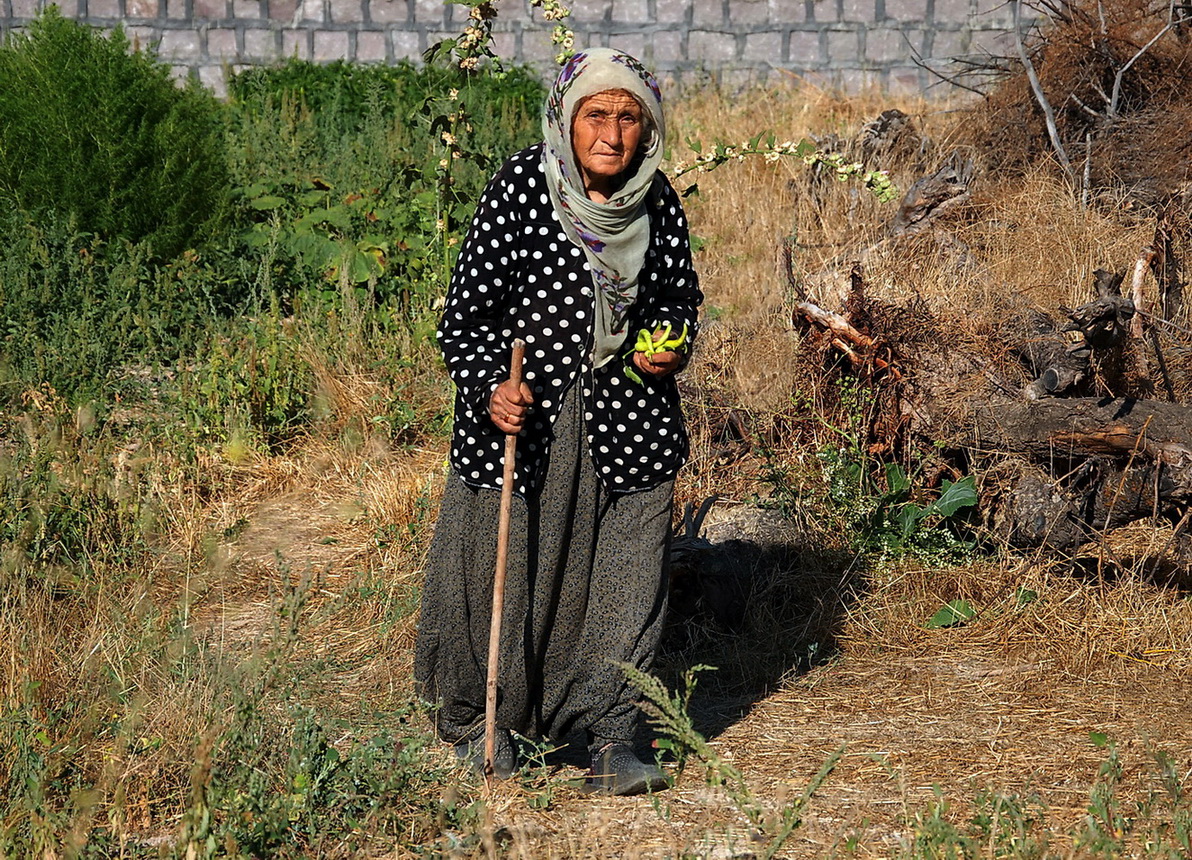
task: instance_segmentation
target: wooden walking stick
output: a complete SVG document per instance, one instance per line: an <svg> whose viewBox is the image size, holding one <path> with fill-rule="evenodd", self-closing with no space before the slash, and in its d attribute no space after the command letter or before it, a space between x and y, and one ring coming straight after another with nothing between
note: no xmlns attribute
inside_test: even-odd
<svg viewBox="0 0 1192 860"><path fill-rule="evenodd" d="M517 433L509 433L506 439L502 488L499 512L498 534L487 667L484 766L486 790L490 789L494 770L498 666L512 500L515 469ZM520 338L513 341L509 379L518 390L521 385L525 342Z"/></svg>

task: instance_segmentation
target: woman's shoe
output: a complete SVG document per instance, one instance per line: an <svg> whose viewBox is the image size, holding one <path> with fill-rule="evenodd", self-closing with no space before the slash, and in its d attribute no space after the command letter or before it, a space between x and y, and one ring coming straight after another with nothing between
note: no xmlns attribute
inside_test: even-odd
<svg viewBox="0 0 1192 860"><path fill-rule="evenodd" d="M664 773L655 765L642 762L628 744L611 742L592 754L592 763L584 787L585 792L623 796L658 791L669 787L669 781Z"/></svg>
<svg viewBox="0 0 1192 860"><path fill-rule="evenodd" d="M516 748L510 731L506 729L497 729L494 737L493 774L499 779L508 779L516 770L517 764ZM483 725L455 744L453 748L457 758L467 763L470 769L477 775L484 776L485 752L485 737Z"/></svg>

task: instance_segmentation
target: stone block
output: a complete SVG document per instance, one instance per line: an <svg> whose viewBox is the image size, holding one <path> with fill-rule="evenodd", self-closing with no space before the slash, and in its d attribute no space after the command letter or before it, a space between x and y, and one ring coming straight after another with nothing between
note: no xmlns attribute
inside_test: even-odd
<svg viewBox="0 0 1192 860"><path fill-rule="evenodd" d="M214 28L207 31L206 45L207 49L207 55L210 59L225 62L231 62L238 58L239 54L236 42L236 30L221 28Z"/></svg>
<svg viewBox="0 0 1192 860"><path fill-rule="evenodd" d="M420 44L420 37L417 32L393 30L389 34L392 43L393 57L395 61L404 59L417 60L421 58L423 49Z"/></svg>
<svg viewBox="0 0 1192 860"><path fill-rule="evenodd" d="M800 24L809 20L808 9L811 0L768 0L769 12L769 21L775 25L788 24Z"/></svg>
<svg viewBox="0 0 1192 860"><path fill-rule="evenodd" d="M280 54L280 30L257 28L246 28L244 32L244 49L243 54L245 58L260 62L269 62L278 58Z"/></svg>
<svg viewBox="0 0 1192 860"><path fill-rule="evenodd" d="M318 62L327 62L349 58L349 37L347 32L339 31L329 31L321 30L314 33L313 44L313 59Z"/></svg>
<svg viewBox="0 0 1192 860"><path fill-rule="evenodd" d="M944 22L959 24L968 21L973 11L972 0L934 0L933 13L933 21ZM888 7L892 0L886 0ZM909 0L902 0L902 2L909 2Z"/></svg>
<svg viewBox="0 0 1192 860"><path fill-rule="evenodd" d="M126 0L125 7L125 17L136 19L154 18L158 17L160 6L158 0Z"/></svg>
<svg viewBox="0 0 1192 860"><path fill-rule="evenodd" d="M301 21L316 22L320 23L326 21L326 11L323 0L300 0L300 4L296 14L296 19Z"/></svg>
<svg viewBox="0 0 1192 860"><path fill-rule="evenodd" d="M823 44L820 32L813 30L792 30L789 34L789 42L787 56L787 61L801 68L809 68L817 66L824 62Z"/></svg>
<svg viewBox="0 0 1192 860"><path fill-rule="evenodd" d="M607 32L600 30L594 30L583 35L582 40L580 44L585 48L600 47L608 47L609 40Z"/></svg>
<svg viewBox="0 0 1192 860"><path fill-rule="evenodd" d="M371 0L368 4L369 17L372 22L384 24L407 24L410 19L410 6L407 0Z"/></svg>
<svg viewBox="0 0 1192 860"><path fill-rule="evenodd" d="M839 30L833 29L826 31L828 56L829 61L834 65L845 63L856 62L860 56L859 39L859 32L855 30Z"/></svg>
<svg viewBox="0 0 1192 860"><path fill-rule="evenodd" d="M584 0L584 2L571 3L572 14L568 20L578 24L603 22L609 19L612 6L611 0Z"/></svg>
<svg viewBox="0 0 1192 860"><path fill-rule="evenodd" d="M550 40L550 30L534 28L525 28L522 33L519 60L529 63L552 63L559 50Z"/></svg>
<svg viewBox="0 0 1192 860"><path fill-rule="evenodd" d="M900 62L910 65L912 56L917 52L922 55L923 31L911 30L907 31L884 28L873 28L866 33L865 60L881 63Z"/></svg>
<svg viewBox="0 0 1192 860"><path fill-rule="evenodd" d="M303 30L282 30L282 49L284 58L294 58L302 60L307 60L311 59L309 31Z"/></svg>
<svg viewBox="0 0 1192 860"><path fill-rule="evenodd" d="M228 18L227 0L193 0L193 15L194 19L206 19L211 20Z"/></svg>
<svg viewBox="0 0 1192 860"><path fill-rule="evenodd" d="M161 0L161 6L164 11L164 17L171 20L189 20L189 15L186 0Z"/></svg>
<svg viewBox="0 0 1192 860"><path fill-rule="evenodd" d="M835 85L848 94L855 94L880 89L884 82L882 72L849 68L840 70L834 73Z"/></svg>
<svg viewBox="0 0 1192 860"><path fill-rule="evenodd" d="M770 31L750 34L746 35L742 60L752 65L763 63L783 64L787 59L783 56L782 34L777 31Z"/></svg>
<svg viewBox="0 0 1192 860"><path fill-rule="evenodd" d="M924 94L924 77L926 73L916 67L900 67L889 70L885 84L888 91L894 94L903 95Z"/></svg>
<svg viewBox="0 0 1192 860"><path fill-rule="evenodd" d="M126 25L124 29L125 35L133 49L139 51L144 51L155 47L159 37L155 27L149 26Z"/></svg>
<svg viewBox="0 0 1192 860"><path fill-rule="evenodd" d="M672 68L677 63L684 59L682 48L682 35L677 30L655 32L652 39L652 51L653 61L656 68Z"/></svg>
<svg viewBox="0 0 1192 860"><path fill-rule="evenodd" d="M620 24L643 24L649 21L648 6L646 0L612 0L611 13L611 21Z"/></svg>
<svg viewBox="0 0 1192 860"><path fill-rule="evenodd" d="M23 19L28 19L36 17L41 10L42 3L38 0L11 0L12 4L12 17Z"/></svg>
<svg viewBox="0 0 1192 860"><path fill-rule="evenodd" d="M363 0L330 0L331 20L338 23L357 23L364 20Z"/></svg>
<svg viewBox="0 0 1192 860"><path fill-rule="evenodd" d="M806 6L808 16L807 20L822 23L837 23L840 19L840 13L838 0L809 0Z"/></svg>
<svg viewBox="0 0 1192 860"><path fill-rule="evenodd" d="M877 21L877 13L875 0L842 0L840 21L869 24Z"/></svg>
<svg viewBox="0 0 1192 860"><path fill-rule="evenodd" d="M725 0L692 0L692 20L693 26L701 28L713 28L723 26L726 20L725 15Z"/></svg>
<svg viewBox="0 0 1192 860"><path fill-rule="evenodd" d="M92 18L109 19L118 19L122 17L122 14L118 0L88 0L87 9L88 17Z"/></svg>
<svg viewBox="0 0 1192 860"><path fill-rule="evenodd" d="M355 60L364 63L382 63L388 60L388 52L386 34L380 31L358 31L356 35Z"/></svg>
<svg viewBox="0 0 1192 860"><path fill-rule="evenodd" d="M492 46L493 52L499 57L508 62L515 62L517 49L517 34L511 31L498 31L493 33Z"/></svg>
<svg viewBox="0 0 1192 860"><path fill-rule="evenodd" d="M737 39L734 34L725 32L704 30L694 30L689 34L688 47L688 59L705 66L711 66L737 59Z"/></svg>
<svg viewBox="0 0 1192 860"><path fill-rule="evenodd" d="M768 0L730 0L728 10L728 22L735 27L739 27L743 25L761 25L768 22L770 9Z"/></svg>
<svg viewBox="0 0 1192 860"><path fill-rule="evenodd" d="M884 0L885 18L901 23L908 22L925 22L928 18L928 0ZM968 11L968 0L964 0L966 16ZM937 19L938 17L938 0L937 1Z"/></svg>
<svg viewBox="0 0 1192 860"><path fill-rule="evenodd" d="M1015 55L1016 51L1015 39L1012 32L1001 30L975 30L970 33L969 54L1001 56Z"/></svg>
<svg viewBox="0 0 1192 860"><path fill-rule="evenodd" d="M224 68L218 65L209 65L199 68L198 75L200 82L214 93L218 97L222 98L227 96L227 77Z"/></svg>
<svg viewBox="0 0 1192 860"><path fill-rule="evenodd" d="M655 0L655 21L659 24L676 24L688 21L692 8L691 0Z"/></svg>
<svg viewBox="0 0 1192 860"><path fill-rule="evenodd" d="M263 18L262 4L260 0L233 0L232 7L233 18L240 19L254 20Z"/></svg>
<svg viewBox="0 0 1192 860"><path fill-rule="evenodd" d="M199 59L201 55L200 39L197 31L187 30L167 30L163 32L158 47L158 54L164 61L194 61Z"/></svg>
<svg viewBox="0 0 1192 860"><path fill-rule="evenodd" d="M414 0L414 19L417 23L435 27L446 27L446 4L441 0Z"/></svg>
<svg viewBox="0 0 1192 860"><path fill-rule="evenodd" d="M609 33L609 46L629 54L644 61L646 57L647 41L645 35L639 32L618 32L614 30Z"/></svg>
<svg viewBox="0 0 1192 860"><path fill-rule="evenodd" d="M170 67L170 76L174 81L180 85L185 84L192 76L192 71L190 67L185 65L174 65Z"/></svg>
<svg viewBox="0 0 1192 860"><path fill-rule="evenodd" d="M936 30L934 33L930 53L930 57L941 60L951 59L969 53L969 33L965 31Z"/></svg>
<svg viewBox="0 0 1192 860"><path fill-rule="evenodd" d="M423 50L420 44L420 38L417 32L398 30L393 30L389 34L392 43L393 59L397 60L408 59L415 60L420 58Z"/></svg>
<svg viewBox="0 0 1192 860"><path fill-rule="evenodd" d="M267 0L268 16L271 20L288 23L293 21L299 5L298 0Z"/></svg>

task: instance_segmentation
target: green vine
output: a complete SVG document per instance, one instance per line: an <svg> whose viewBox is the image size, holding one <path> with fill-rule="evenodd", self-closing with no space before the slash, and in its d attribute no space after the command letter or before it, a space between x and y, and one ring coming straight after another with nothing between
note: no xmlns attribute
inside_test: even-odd
<svg viewBox="0 0 1192 860"><path fill-rule="evenodd" d="M799 159L809 167L822 166L831 172L838 181L845 182L856 179L882 203L889 202L897 198L900 192L887 171L867 169L863 163L851 160L843 153L826 151L807 140L777 142L775 135L762 133L742 144L727 144L719 141L706 153L699 141L686 141L696 156L689 162L679 162L672 166L672 175L676 178L692 173L707 173L729 162L743 162L750 156L762 156L765 162L773 164L787 158Z"/></svg>

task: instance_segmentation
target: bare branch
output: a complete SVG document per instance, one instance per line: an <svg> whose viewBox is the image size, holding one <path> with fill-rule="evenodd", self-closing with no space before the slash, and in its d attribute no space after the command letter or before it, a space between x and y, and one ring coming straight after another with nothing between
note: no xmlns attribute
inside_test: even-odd
<svg viewBox="0 0 1192 860"><path fill-rule="evenodd" d="M1120 99L1122 82L1125 74L1139 58L1149 51L1160 38L1173 28L1173 24L1169 21L1154 37L1135 53L1131 59L1116 73L1108 110L1108 118L1112 121L1117 115L1118 106Z"/></svg>
<svg viewBox="0 0 1192 860"><path fill-rule="evenodd" d="M1033 64L1026 49L1021 30L1021 12L1023 0L1015 0L1014 9L1014 30L1016 46L1036 100L1043 112L1049 137L1056 155L1069 181L1073 181L1072 165L1058 133L1054 111L1043 90Z"/></svg>
<svg viewBox="0 0 1192 860"><path fill-rule="evenodd" d="M903 37L910 49L912 62L918 67L925 70L942 81L956 87L987 98L987 94L979 89L961 82L956 77L950 77L925 62L904 32Z"/></svg>

